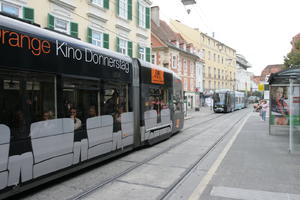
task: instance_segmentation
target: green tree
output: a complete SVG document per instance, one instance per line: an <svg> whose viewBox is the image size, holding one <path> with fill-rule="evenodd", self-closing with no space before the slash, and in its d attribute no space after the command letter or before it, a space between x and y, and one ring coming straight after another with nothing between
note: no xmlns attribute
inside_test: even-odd
<svg viewBox="0 0 300 200"><path fill-rule="evenodd" d="M289 52L285 58L284 56L284 64L286 68L288 68L294 66L300 65L300 39L296 41L295 46L290 53Z"/></svg>

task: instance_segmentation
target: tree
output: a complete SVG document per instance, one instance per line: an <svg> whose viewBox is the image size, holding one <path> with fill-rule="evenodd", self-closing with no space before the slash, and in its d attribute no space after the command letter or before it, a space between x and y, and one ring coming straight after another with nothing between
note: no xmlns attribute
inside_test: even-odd
<svg viewBox="0 0 300 200"><path fill-rule="evenodd" d="M295 44L291 52L286 55L288 56L284 57L284 64L286 68L292 67L295 66L300 65L300 39L298 39L295 43Z"/></svg>

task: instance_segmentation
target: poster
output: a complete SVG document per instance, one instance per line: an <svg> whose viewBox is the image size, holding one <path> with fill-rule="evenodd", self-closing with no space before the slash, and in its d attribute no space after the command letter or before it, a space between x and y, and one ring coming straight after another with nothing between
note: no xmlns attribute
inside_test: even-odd
<svg viewBox="0 0 300 200"><path fill-rule="evenodd" d="M271 106L270 123L271 125L275 125L284 126L289 125L289 117L290 113L288 91L288 86L272 86L270 92L271 98L270 103L271 101Z"/></svg>

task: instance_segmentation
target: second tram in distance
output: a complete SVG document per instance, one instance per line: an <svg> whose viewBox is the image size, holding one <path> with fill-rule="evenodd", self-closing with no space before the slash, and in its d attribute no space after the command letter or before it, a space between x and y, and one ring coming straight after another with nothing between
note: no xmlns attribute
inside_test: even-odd
<svg viewBox="0 0 300 200"><path fill-rule="evenodd" d="M245 93L237 91L233 91L225 89L221 89L223 90L216 90L213 95L213 108L214 112L225 112L223 113L231 112L237 110L242 109L247 107L247 98L245 94Z"/></svg>

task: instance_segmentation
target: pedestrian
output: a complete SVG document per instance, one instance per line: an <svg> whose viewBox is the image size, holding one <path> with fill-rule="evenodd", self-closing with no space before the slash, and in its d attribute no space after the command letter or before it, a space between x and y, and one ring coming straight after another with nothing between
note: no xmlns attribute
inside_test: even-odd
<svg viewBox="0 0 300 200"><path fill-rule="evenodd" d="M266 100L263 100L262 104L261 105L261 117L263 121L266 121L266 113L268 108L268 104Z"/></svg>

